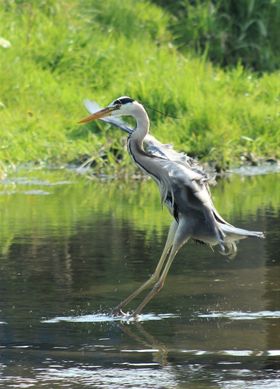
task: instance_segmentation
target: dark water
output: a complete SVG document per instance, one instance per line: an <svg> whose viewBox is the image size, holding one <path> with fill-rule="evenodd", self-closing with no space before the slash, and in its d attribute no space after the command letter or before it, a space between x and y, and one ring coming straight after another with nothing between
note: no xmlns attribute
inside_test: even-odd
<svg viewBox="0 0 280 389"><path fill-rule="evenodd" d="M280 388L280 186L278 174L247 177L235 175L221 182L213 189L214 201L225 218L241 227L266 231L266 240L247 240L240 242L238 254L234 260L229 260L208 248L192 243L185 246L175 261L163 291L145 309L138 322L114 320L109 311L152 273L160 255L170 220L169 214L160 207L158 193L152 182L100 182L79 177L75 173L39 171L12 173L0 184L0 208L1 220L0 245L0 387L7 388L219 388ZM129 307L137 306L139 299Z"/></svg>

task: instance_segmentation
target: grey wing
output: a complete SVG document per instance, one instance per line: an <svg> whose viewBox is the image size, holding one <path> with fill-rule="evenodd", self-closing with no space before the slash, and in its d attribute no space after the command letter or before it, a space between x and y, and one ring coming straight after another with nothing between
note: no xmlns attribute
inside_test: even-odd
<svg viewBox="0 0 280 389"><path fill-rule="evenodd" d="M172 161L185 165L188 167L192 166L193 163L194 165L194 160L190 157L188 156L184 153L175 151L172 145L168 144L163 144L150 134L147 134L144 140L144 144L145 148L150 154Z"/></svg>
<svg viewBox="0 0 280 389"><path fill-rule="evenodd" d="M214 206L208 184L203 179L203 175L191 169L181 166L175 165L171 162L166 162L165 168L170 179L169 184L169 188L179 188L179 193L187 193L184 203L189 209L197 210L199 209L204 214L206 223L211 226L212 230L216 236L218 244L220 245L223 254L233 257L237 250L235 242L243 238L250 237L264 238L264 233L257 231L251 231L238 228L235 227L222 218ZM174 200L176 203L176 193ZM180 202L177 207L180 208Z"/></svg>
<svg viewBox="0 0 280 389"><path fill-rule="evenodd" d="M196 220L199 213L204 214L206 224L215 236L222 250L225 251L224 239L225 235L220 226L217 219L218 214L213 204L208 185L205 181L204 175L194 170L190 167L187 167L172 161L164 161L160 164L165 173L165 185L166 185L164 193L171 193L173 200L173 208L177 212L190 216L195 215ZM218 218L220 223L227 223L222 218ZM204 227L204 224L198 228Z"/></svg>

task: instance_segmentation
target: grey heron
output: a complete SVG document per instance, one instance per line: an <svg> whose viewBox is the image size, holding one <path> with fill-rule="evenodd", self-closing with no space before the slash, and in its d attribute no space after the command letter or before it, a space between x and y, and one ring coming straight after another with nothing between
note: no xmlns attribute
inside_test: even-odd
<svg viewBox="0 0 280 389"><path fill-rule="evenodd" d="M162 289L171 265L179 249L190 239L204 243L210 246L219 245L222 254L233 256L237 250L235 242L246 237L264 238L264 233L256 231L251 231L234 227L222 218L214 206L208 184L209 178L202 168L191 158L174 150L168 146L162 144L149 134L150 121L147 113L143 105L127 96L123 96L118 98L102 110L94 103L86 100L86 105L91 114L80 121L81 125L97 119L108 121L128 133L127 148L135 164L156 182L160 190L161 200L166 206L173 218L162 254L152 276L125 299L115 308L114 313L121 314L123 308L142 292L147 289L151 289L143 300L133 312L134 316L138 315L152 298ZM132 116L136 122L136 127L133 129L120 119L123 116Z"/></svg>

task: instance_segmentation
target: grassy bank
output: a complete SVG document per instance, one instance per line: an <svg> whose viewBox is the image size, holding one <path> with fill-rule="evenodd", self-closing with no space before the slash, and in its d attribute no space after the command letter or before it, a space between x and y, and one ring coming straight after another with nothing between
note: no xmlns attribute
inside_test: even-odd
<svg viewBox="0 0 280 389"><path fill-rule="evenodd" d="M261 158L280 157L280 110L279 106L280 86L279 73L264 74L261 78L239 66L227 71L213 66L201 57L197 58L179 53L173 43L173 38L168 28L170 14L147 1L129 1L124 2L88 0L30 1L4 1L0 11L0 35L12 43L10 48L0 47L0 160L2 165L14 163L43 162L58 164L81 161L88 156L95 156L97 170L108 168L112 171L126 166L130 163L119 131L102 124L80 127L75 123L86 114L82 103L84 98L91 98L102 104L106 104L120 95L129 95L156 109L176 117L176 119L150 111L152 123L151 132L164 142L172 142L177 148L207 160L215 160L221 165L240 164L240 157L251 153Z"/></svg>

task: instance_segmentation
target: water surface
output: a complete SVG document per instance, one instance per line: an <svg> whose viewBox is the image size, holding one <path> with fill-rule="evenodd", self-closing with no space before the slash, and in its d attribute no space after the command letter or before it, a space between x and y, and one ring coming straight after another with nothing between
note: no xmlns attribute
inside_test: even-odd
<svg viewBox="0 0 280 389"><path fill-rule="evenodd" d="M280 218L280 193L279 174L243 176L233 175L222 181L212 190L215 204L224 217L237 226L266 231L266 240L245 240L239 243L237 257L232 261L204 246L190 243L183 248L175 260L163 291L145 309L138 322L132 321L129 317L113 318L109 311L151 274L161 253L170 220L167 211L161 209L158 193L152 182L102 182L78 176L75 172L37 170L13 172L0 184L0 208L1 220L0 245L0 386L4 388L159 388L280 388L280 250L279 246ZM128 309L133 309L141 299L137 299Z"/></svg>

